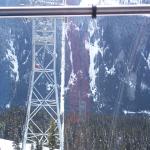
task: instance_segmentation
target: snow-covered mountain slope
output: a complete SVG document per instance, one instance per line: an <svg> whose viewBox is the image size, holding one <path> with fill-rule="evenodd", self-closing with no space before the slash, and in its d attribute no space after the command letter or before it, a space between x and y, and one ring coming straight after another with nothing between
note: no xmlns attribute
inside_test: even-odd
<svg viewBox="0 0 150 150"><path fill-rule="evenodd" d="M70 99L66 107L72 108L71 105L78 106L78 108L73 111L79 111L80 107L79 105L79 101L84 99L83 93L86 93L91 100L96 104L97 111L104 112L113 112L118 106L120 113L124 109L133 111L148 110L150 109L150 105L148 101L148 97L150 96L149 86L150 87L148 76L150 70L148 69L149 63L149 43L148 45L149 37L149 33L148 26L149 28L148 18L143 16L139 17L135 16L117 17L97 17L97 20L93 20L89 18L77 18L69 20L70 25L68 31L69 31L68 38L67 58L66 62L68 66L66 77L69 81L68 83L72 86L67 87L68 91L66 99ZM82 79L78 76L77 70L80 71L86 81L82 83ZM132 3L140 3L137 1L132 1ZM78 80L81 82L78 88ZM86 98L87 105L88 107L88 98ZM84 65L84 69L82 69L81 65ZM82 87L82 92L81 90L79 87ZM83 4L84 0L80 3ZM87 68L88 72L85 72ZM77 98L74 98L76 94ZM86 4L89 2L85 2Z"/></svg>
<svg viewBox="0 0 150 150"><path fill-rule="evenodd" d="M99 109L112 109L116 100L120 96L118 95L120 87L124 86L124 93L122 96L124 100L122 102L121 107L132 109L148 109L150 105L146 105L149 95L150 85L148 80L150 64L149 49L149 45L148 43L149 39L148 22L143 25L144 30L140 28L144 21L143 17L133 17L98 17L97 20L93 20L87 17L68 19L68 28L66 36L66 57L65 90L76 91L76 100L81 93L81 99L87 99L87 101L94 101ZM31 67L31 51L32 47L31 42L31 20L21 19L14 19L10 20L3 20L0 22L1 28L1 33L0 69L1 86L0 89L0 106L9 107L11 103L18 104L24 104L27 99L28 84L29 78L29 74ZM67 0L68 4L78 4L79 6L80 1ZM60 48L61 50L61 44L57 46L59 58L58 61L60 61L61 55ZM90 1L81 0L81 4L91 4ZM60 81L60 71L58 68L58 78ZM140 35L143 37L144 41L140 41ZM79 95L80 89L83 84L82 91ZM69 99L75 101L72 95ZM19 2L24 4L24 0ZM93 2L97 3L100 1L93 1ZM104 1L108 3L113 1ZM11 3L13 1L6 1ZM60 37L61 33L57 35ZM137 63L139 59L141 61ZM118 2L114 0L115 3ZM139 31L141 32L139 36ZM132 53L133 48L134 52Z"/></svg>
<svg viewBox="0 0 150 150"><path fill-rule="evenodd" d="M91 62L94 69L88 71L90 75L91 73L92 88L98 90L93 90L94 98L101 102L100 107L102 110L102 106L108 107L110 109L115 109L115 105L119 105L116 103L120 103L120 110L122 106L128 109L142 109L143 106L149 109L149 106L147 97L149 94L148 88L150 85L144 86L143 82L149 84L148 75L149 77L148 64L148 57L147 55L145 61L142 57L143 51L145 54L149 55L149 50L146 48L149 40L148 24L144 22L148 19L143 17L105 17L97 20L98 27L94 25L95 32L92 31L90 35L93 34L88 43L85 43L91 53L89 53ZM134 23L129 21L132 18L134 21ZM142 75L143 74L146 76L142 77ZM93 55L95 55L93 60ZM122 92L119 90L122 89Z"/></svg>

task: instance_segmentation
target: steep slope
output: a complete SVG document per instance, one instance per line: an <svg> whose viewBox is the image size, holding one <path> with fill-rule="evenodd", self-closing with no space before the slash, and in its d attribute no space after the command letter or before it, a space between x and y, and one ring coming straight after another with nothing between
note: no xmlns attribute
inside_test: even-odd
<svg viewBox="0 0 150 150"><path fill-rule="evenodd" d="M103 36L104 41L106 41L106 47L108 47L103 57L100 54L100 58L97 63L98 63L100 73L98 72L97 80L99 80L100 92L102 97L100 99L108 102L105 106L111 109L116 109L115 105L119 105L120 108L124 109L131 109L136 111L140 109L149 109L147 98L149 91L144 91L141 87L142 82L147 83L148 88L150 85L147 77L143 78L143 73L145 76L149 76L149 72L146 68L148 67L147 59L143 63L142 53L146 53L149 54L149 50L146 48L149 40L149 32L148 28L149 24L147 21L145 25L145 17L115 17L113 18L106 18L102 21L106 23ZM146 92L144 95L141 93ZM103 73L100 71L103 70ZM99 76L102 75L102 78Z"/></svg>
<svg viewBox="0 0 150 150"><path fill-rule="evenodd" d="M125 110L139 111L144 110L149 110L150 107L148 102L149 92L149 83L148 79L149 73L149 47L148 49L149 43L149 22L147 17L141 16L142 17L135 16L119 17L98 17L96 21L89 18L83 18L79 17L75 19L69 19L70 27L69 31L72 31L72 36L68 36L68 43L70 50L67 49L67 52L70 57L67 57L68 73L69 71L70 76L66 77L71 79L72 89L75 95L66 95L66 100L71 101L65 106L72 108L78 107L78 109L73 110L78 113L79 105L79 97L77 101L76 99L77 93L81 93L82 90L93 98L90 100L95 102L96 110L98 112L111 112L116 111L123 112L125 108ZM85 84L91 85L88 90L78 87L78 81L79 77L71 71L75 63L75 68L82 69L77 66L81 66L84 61L84 70L86 69L89 71L84 75L84 79L87 78L88 80L83 84L85 87L89 87ZM73 60L73 53L76 53L77 59ZM139 1L133 1L129 3L138 3ZM80 31L80 35L78 35L78 31ZM69 87L69 90L71 91L71 87ZM80 85L82 83L80 80ZM80 49L80 52L77 50ZM88 98L85 99L88 101ZM75 103L77 104L70 104Z"/></svg>
<svg viewBox="0 0 150 150"><path fill-rule="evenodd" d="M0 93L1 107L5 106L9 107L10 103L12 103L14 100L16 104L22 104L25 102L27 95L27 89L28 79L31 62L31 37L31 30L30 23L26 22L21 19L15 19L9 20L5 19L1 19L1 41L0 45L1 49L1 53L0 58L1 56L0 63L1 69L0 73L1 81ZM26 89L25 91L23 90Z"/></svg>

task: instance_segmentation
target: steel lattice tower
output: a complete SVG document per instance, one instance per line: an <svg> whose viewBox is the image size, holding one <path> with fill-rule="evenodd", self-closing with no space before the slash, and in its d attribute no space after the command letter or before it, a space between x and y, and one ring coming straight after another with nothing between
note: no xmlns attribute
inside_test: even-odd
<svg viewBox="0 0 150 150"><path fill-rule="evenodd" d="M34 18L32 22L32 71L30 81L27 109L27 111L25 127L22 150L26 150L26 142L33 143L42 143L42 145L48 145L48 137L50 126L50 122L53 121L56 123L56 132L57 132L56 136L58 140L59 149L63 149L62 141L61 138L62 134L61 130L60 111L60 106L58 89L56 73L56 56L57 58L56 49L56 43L57 45L56 36L56 25L57 19L53 17L45 18ZM34 0L32 5L62 5L64 4L62 0Z"/></svg>

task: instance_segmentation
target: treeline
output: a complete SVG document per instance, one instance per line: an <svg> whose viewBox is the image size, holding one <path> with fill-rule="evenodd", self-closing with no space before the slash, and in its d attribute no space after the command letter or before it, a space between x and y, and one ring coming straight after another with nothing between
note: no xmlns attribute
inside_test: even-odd
<svg viewBox="0 0 150 150"><path fill-rule="evenodd" d="M24 128L26 113L26 108L21 106L15 106L5 109L1 109L0 114L0 138L8 140L13 141L13 146L14 150L21 150L21 148L20 144L22 141L24 132ZM50 121L49 116L48 118L47 113L44 113L43 111L41 112L36 117L36 119L39 121L35 123L42 125L39 127L44 131L46 127L46 126L50 126L50 129L48 133L48 144L44 146L50 147L48 148L51 150L55 150L53 149L58 148L58 143L59 143L56 136L56 132L58 132L56 128L56 124L54 121ZM31 144L31 150L42 150L43 148L43 143L39 143L38 139L34 144Z"/></svg>
<svg viewBox="0 0 150 150"><path fill-rule="evenodd" d="M25 119L25 116L26 112L24 107L18 106L13 106L13 107L6 109L1 110L0 115L0 138L6 139L9 140L14 141L13 146L16 150L19 150L19 144L22 139L23 128Z"/></svg>
<svg viewBox="0 0 150 150"><path fill-rule="evenodd" d="M81 121L76 123L72 122L67 119L65 122L65 150L150 150L150 119L148 116L142 115L124 115L120 116L116 119L109 115L94 115L89 119L85 121Z"/></svg>
<svg viewBox="0 0 150 150"><path fill-rule="evenodd" d="M143 115L121 115L114 119L112 115L97 114L90 117L86 120L77 119L76 121L71 118L67 116L65 120L64 143L64 149L67 150L150 150L150 120L149 116ZM26 109L22 107L13 107L8 109L7 109L0 112L0 138L6 139L14 141L13 145L16 150L20 150L19 145L22 139L24 123L25 119ZM56 136L55 138L56 132L56 125L53 121L48 125L50 125L49 136L48 138L49 142L47 146L52 150L58 147L58 142ZM31 148L31 150L42 150L42 143L38 143L36 148ZM43 130L45 126L43 123ZM44 119L44 115L43 116Z"/></svg>

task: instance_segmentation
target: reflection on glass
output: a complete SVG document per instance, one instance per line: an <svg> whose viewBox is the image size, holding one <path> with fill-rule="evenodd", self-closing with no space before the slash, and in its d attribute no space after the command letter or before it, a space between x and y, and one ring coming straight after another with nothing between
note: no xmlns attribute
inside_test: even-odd
<svg viewBox="0 0 150 150"><path fill-rule="evenodd" d="M127 5L144 4L148 4L150 3L149 0L91 0L93 1L89 0L39 0L41 1L37 0L6 0L4 1L0 1L0 6L43 6L60 5L64 5L64 3L67 5L79 5L83 6L92 5L110 5L114 6L119 5Z"/></svg>
<svg viewBox="0 0 150 150"><path fill-rule="evenodd" d="M76 18L68 19L68 25L66 45L67 46L66 51L66 60L69 59L67 65L66 76L68 70L70 75L68 78L66 85L65 106L65 149L92 149L96 150L103 149L148 149L150 145L146 142L149 137L148 133L149 129L149 110L150 106L149 99L149 83L149 38L150 34L149 29L149 17L143 16L132 16L120 17L115 16L113 17L99 17L96 21L88 18Z"/></svg>
<svg viewBox="0 0 150 150"><path fill-rule="evenodd" d="M143 15L141 16L116 16L98 17L95 21L89 17L85 17L53 18L28 18L0 19L0 26L0 106L0 149L12 149L21 147L25 134L25 123L27 111L27 104L29 104L29 97L32 96L32 101L33 107L37 106L37 115L34 117L34 109L31 109L31 116L33 120L31 124L29 124L28 129L36 133L45 132L45 137L40 135L40 142L34 137L31 141L27 141L26 149L34 149L35 145L53 148L58 148L60 143L55 133L59 133L58 122L56 110L56 95L58 95L60 110L60 123L63 130L65 131L61 133L61 141L64 137L64 150L108 150L112 149L125 150L130 150L134 149L138 150L150 150L149 139L150 123L149 119L150 113L150 104L149 100L150 94L150 83L149 79L150 69L150 32L149 27L150 23L149 16ZM85 5L95 3L116 5L121 4L133 4L148 3L148 1L103 1L75 1L67 0L68 5ZM6 6L27 5L32 3L28 1L8 1L6 2L0 2L0 5ZM33 79L33 68L36 73ZM43 108L40 113L41 103ZM54 77L54 70L57 75ZM57 79L57 84L54 83Z"/></svg>

